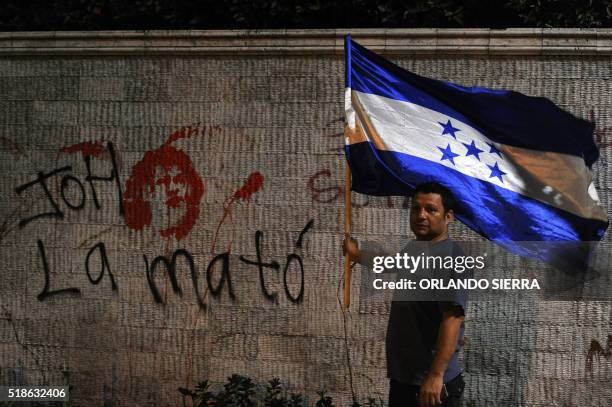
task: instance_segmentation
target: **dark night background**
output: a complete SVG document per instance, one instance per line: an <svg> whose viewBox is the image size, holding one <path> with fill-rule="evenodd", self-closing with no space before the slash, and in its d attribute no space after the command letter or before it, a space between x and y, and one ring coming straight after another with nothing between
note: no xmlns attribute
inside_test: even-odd
<svg viewBox="0 0 612 407"><path fill-rule="evenodd" d="M394 28L432 27L436 28L471 27L494 28L519 27L612 27L612 0L491 0L487 1L429 0L404 1L400 0L350 0L328 1L256 0L76 0L53 1L43 0L5 0L0 3L0 31L70 30L171 29L247 29Z"/></svg>

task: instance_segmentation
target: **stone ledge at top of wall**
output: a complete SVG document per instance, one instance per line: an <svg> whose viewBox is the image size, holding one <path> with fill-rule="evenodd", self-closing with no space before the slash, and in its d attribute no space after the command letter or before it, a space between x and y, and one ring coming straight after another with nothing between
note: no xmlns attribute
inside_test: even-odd
<svg viewBox="0 0 612 407"><path fill-rule="evenodd" d="M0 55L212 55L227 54L236 55L247 54L274 55L295 54L300 55L343 54L343 36L349 32L355 40L375 51L385 54L440 54L514 55L612 55L612 29L566 29L512 28L503 30L483 29L335 29L313 30L251 30L91 31L5 32L0 32Z"/></svg>

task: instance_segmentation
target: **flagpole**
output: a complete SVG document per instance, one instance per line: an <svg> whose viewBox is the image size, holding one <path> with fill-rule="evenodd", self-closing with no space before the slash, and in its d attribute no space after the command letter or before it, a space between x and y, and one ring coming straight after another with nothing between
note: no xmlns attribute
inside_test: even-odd
<svg viewBox="0 0 612 407"><path fill-rule="evenodd" d="M351 233L351 172L347 160L345 170L345 210L344 235L345 241L348 241ZM345 309L348 309L350 305L350 285L351 275L350 258L347 252L344 258L344 305Z"/></svg>

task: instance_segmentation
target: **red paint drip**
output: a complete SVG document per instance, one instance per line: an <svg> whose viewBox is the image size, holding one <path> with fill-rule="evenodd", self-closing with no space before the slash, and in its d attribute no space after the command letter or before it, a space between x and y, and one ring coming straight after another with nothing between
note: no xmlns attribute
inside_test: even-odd
<svg viewBox="0 0 612 407"><path fill-rule="evenodd" d="M256 171L249 175L243 186L234 192L224 205L224 211L223 216L216 229L212 244L211 251L214 255L217 238L220 228L229 215L230 222L233 224L233 219L231 213L231 206L238 200L250 202L251 197L257 192L263 189L264 183L264 177L260 172ZM230 253L233 240L233 230L232 232L232 238L227 249Z"/></svg>
<svg viewBox="0 0 612 407"><path fill-rule="evenodd" d="M256 171L250 174L247 180L242 187L233 194L229 204L230 205L236 200L240 199L249 201L253 194L254 194L263 188L264 178L262 174Z"/></svg>
<svg viewBox="0 0 612 407"><path fill-rule="evenodd" d="M83 158L88 157L97 157L105 151L105 149L102 143L102 140L97 140L94 142L86 141L62 148L59 152L66 153L75 153L82 152Z"/></svg>

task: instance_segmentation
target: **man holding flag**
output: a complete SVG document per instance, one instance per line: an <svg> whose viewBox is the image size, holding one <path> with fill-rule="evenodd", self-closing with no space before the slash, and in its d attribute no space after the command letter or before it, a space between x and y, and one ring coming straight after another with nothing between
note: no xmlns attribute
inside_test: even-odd
<svg viewBox="0 0 612 407"><path fill-rule="evenodd" d="M463 336L463 325L466 303L464 292L460 291L447 295L446 301L418 301L400 296L392 302L386 338L387 373L390 380L389 407L427 407L441 405L448 407L459 406L464 386L458 361L458 344ZM441 257L461 255L462 251L449 238L448 225L454 218L454 200L450 191L437 183L426 183L418 186L414 191L410 212L410 227L417 241L428 242L428 245L419 245L411 250L410 243L403 252L414 252L418 255L421 250L427 250L428 254ZM345 252L352 260L372 268L373 258L384 254L359 250L357 242L349 237L344 244Z"/></svg>
<svg viewBox="0 0 612 407"><path fill-rule="evenodd" d="M512 91L462 86L419 76L404 70L354 42L347 36L345 44L346 56L345 130L346 136L346 154L352 179L351 190L361 193L380 196L401 195L410 197L419 185L434 182L447 189L456 201L452 215L483 237L493 241L513 253L582 270L588 267L589 253L584 251L581 242L600 241L608 226L607 216L601 207L592 181L591 167L600 155L592 137L593 124L575 117L543 98L531 97ZM433 405L441 400L430 398L440 384L436 380L436 386L427 389L428 396L420 399L421 407ZM359 258L359 252L348 239L345 250L350 257ZM525 244L535 241L560 243L543 245ZM559 257L559 247L563 247L563 257ZM445 215L450 209L443 205ZM413 231L419 239L418 229Z"/></svg>

